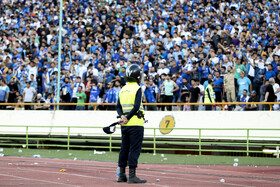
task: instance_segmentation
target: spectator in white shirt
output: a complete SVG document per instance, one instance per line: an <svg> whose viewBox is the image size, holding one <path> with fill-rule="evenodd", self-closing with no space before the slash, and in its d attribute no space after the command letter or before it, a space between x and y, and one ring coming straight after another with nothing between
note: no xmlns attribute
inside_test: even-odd
<svg viewBox="0 0 280 187"><path fill-rule="evenodd" d="M158 75L161 76L161 74L166 73L164 74L169 74L170 70L167 68L166 67L164 62L166 61L164 60L163 59L160 63L160 67L157 71Z"/></svg>
<svg viewBox="0 0 280 187"><path fill-rule="evenodd" d="M27 82L26 86L28 87L24 88L23 93L23 99L24 103L30 103L34 101L36 97L37 93L35 89L34 88L30 86L30 82ZM31 110L31 106L29 105L25 105L25 110Z"/></svg>

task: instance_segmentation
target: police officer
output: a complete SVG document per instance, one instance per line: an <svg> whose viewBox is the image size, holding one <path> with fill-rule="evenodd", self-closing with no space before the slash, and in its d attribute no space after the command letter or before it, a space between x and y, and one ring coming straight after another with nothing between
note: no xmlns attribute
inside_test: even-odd
<svg viewBox="0 0 280 187"><path fill-rule="evenodd" d="M209 79L208 82L209 83L205 90L204 101L204 103L215 103L215 98L213 88L214 83L213 80ZM212 110L212 105L205 105L205 109L208 110Z"/></svg>
<svg viewBox="0 0 280 187"><path fill-rule="evenodd" d="M117 105L117 109L118 115L122 117L119 122L121 126L122 140L121 149L119 155L119 160L118 165L120 168L120 173L118 178L118 182L139 183L146 183L146 180L141 179L136 176L136 171L138 160L141 150L144 132L144 109L142 103L142 91L139 85L143 76L143 72L141 68L137 64L132 64L127 68L126 73L127 84L122 88L119 94L119 99ZM125 169L128 164L129 168L129 175L128 180L125 173Z"/></svg>

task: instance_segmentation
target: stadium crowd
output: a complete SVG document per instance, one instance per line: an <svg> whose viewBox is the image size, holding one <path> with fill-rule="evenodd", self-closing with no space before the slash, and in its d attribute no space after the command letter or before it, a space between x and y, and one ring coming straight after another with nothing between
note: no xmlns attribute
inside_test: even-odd
<svg viewBox="0 0 280 187"><path fill-rule="evenodd" d="M116 0L63 0L63 13L61 67L61 77L58 76L59 1L47 0L0 0L0 73L1 77L0 96L0 103L47 103L42 106L18 106L17 109L53 109L52 103L56 102L57 79L61 81L60 102L67 103L116 103L120 89L125 83L124 77L127 66L133 63L139 64L143 69L145 76L142 86L145 96L142 102L155 103L188 102L193 103L204 102L205 90L209 84L213 85L215 102L269 102L280 101L280 25L279 21L280 0L254 0L138 0L134 1ZM270 108L265 105L259 106L248 103L240 106L228 106L230 110L265 110ZM63 109L76 110L93 109L94 107L81 105L63 106ZM204 110L202 106L185 106L183 110ZM110 106L100 105L99 110L114 110L114 105ZM171 106L158 106L162 110L172 110ZM157 110L157 106L146 106L150 110ZM274 105L274 110L279 110L278 105ZM7 106L0 106L3 110Z"/></svg>

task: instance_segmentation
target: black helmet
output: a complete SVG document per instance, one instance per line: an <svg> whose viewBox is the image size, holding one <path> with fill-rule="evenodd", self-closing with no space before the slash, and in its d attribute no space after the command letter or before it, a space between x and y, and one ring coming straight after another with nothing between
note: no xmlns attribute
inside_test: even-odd
<svg viewBox="0 0 280 187"><path fill-rule="evenodd" d="M143 76L143 72L140 66L136 64L131 64L133 65L128 66L126 70L126 78L127 82L137 82L139 85L141 81Z"/></svg>

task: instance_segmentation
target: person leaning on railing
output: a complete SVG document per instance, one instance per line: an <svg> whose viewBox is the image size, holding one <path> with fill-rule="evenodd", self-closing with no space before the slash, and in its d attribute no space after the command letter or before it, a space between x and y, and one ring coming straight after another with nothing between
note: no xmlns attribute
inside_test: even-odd
<svg viewBox="0 0 280 187"><path fill-rule="evenodd" d="M259 96L258 98L257 94L255 90L253 90L250 95L250 99L249 97L248 103L245 107L244 110L247 111L254 111L258 110L258 105L256 104L250 104L253 102L259 102Z"/></svg>
<svg viewBox="0 0 280 187"><path fill-rule="evenodd" d="M275 102L276 98L277 98L273 89L273 86L275 82L274 78L270 78L269 80L269 84L266 89L265 94L265 98L263 102ZM265 105L265 110L270 110L270 105L265 104L267 105Z"/></svg>
<svg viewBox="0 0 280 187"><path fill-rule="evenodd" d="M43 95L39 93L38 95L37 93L37 97L34 102L37 103L46 103L46 100L41 96ZM49 106L47 105L34 105L34 110L48 110L49 108Z"/></svg>
<svg viewBox="0 0 280 187"><path fill-rule="evenodd" d="M273 80L273 84L272 84L274 92L275 93L277 102L280 102L280 88L279 84L274 81L276 80ZM273 106L274 110L279 110L279 104L276 104Z"/></svg>

